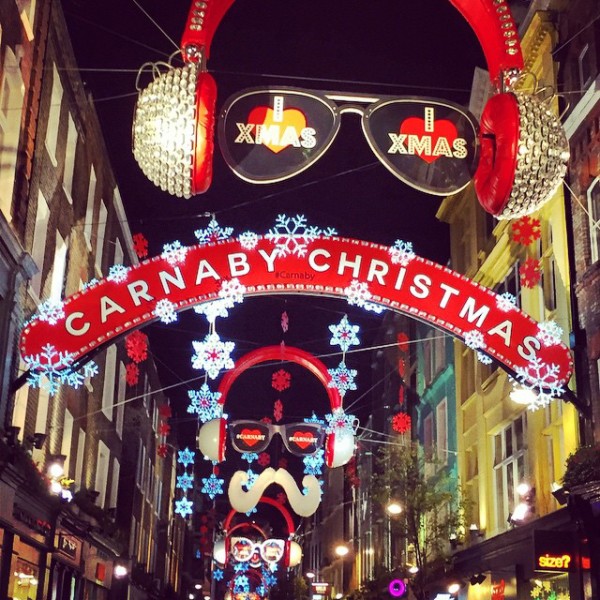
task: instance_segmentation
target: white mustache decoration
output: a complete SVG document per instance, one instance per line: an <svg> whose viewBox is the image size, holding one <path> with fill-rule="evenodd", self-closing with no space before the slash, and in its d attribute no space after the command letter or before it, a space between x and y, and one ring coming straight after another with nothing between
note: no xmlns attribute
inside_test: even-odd
<svg viewBox="0 0 600 600"><path fill-rule="evenodd" d="M268 467L262 472L248 491L243 490L243 486L247 484L248 478L246 471L236 471L231 478L228 489L228 495L231 506L236 512L245 513L255 508L267 487L274 483L279 484L284 490L291 507L298 516L307 517L315 513L321 501L321 487L318 479L313 475L307 475L303 477L302 484L308 490L306 495L299 489L292 475L286 469L275 469Z"/></svg>

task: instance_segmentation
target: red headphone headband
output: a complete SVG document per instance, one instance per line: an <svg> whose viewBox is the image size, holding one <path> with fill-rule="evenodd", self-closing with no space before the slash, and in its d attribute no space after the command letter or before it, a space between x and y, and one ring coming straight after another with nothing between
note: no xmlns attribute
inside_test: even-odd
<svg viewBox="0 0 600 600"><path fill-rule="evenodd" d="M286 524L288 537L289 537L295 533L295 526L290 512L281 503L274 499L266 496L262 496L259 501L259 503L265 503L277 508L284 518ZM238 525L234 526L230 533L229 528L234 517L238 512L232 509L228 514L223 524L223 529L229 536ZM248 525L248 523L240 524L241 525Z"/></svg>

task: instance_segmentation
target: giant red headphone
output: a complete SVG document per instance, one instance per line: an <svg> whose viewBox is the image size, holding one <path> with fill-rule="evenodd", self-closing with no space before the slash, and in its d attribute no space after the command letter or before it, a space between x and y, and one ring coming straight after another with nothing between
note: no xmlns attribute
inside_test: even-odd
<svg viewBox="0 0 600 600"><path fill-rule="evenodd" d="M480 203L485 210L500 219L512 219L535 211L550 199L563 178L569 153L567 140L558 118L535 96L503 91L513 84L524 67L518 32L506 0L450 0L473 28L485 55L492 84L499 93L491 98L483 111L479 136L480 160L474 179L474 187ZM174 69L165 75L166 81L155 80L149 93L140 93L135 113L147 111L146 126L134 126L134 154L145 174L160 187L175 195L187 197L206 191L211 184L216 92L215 81L205 68L215 30L234 0L192 0L181 44L182 54L187 66L180 70ZM192 127L195 131L195 142L190 149L174 140L160 161L145 160L146 156L164 153L166 143L154 126L162 113L173 113L172 101L166 100L161 104L161 90L174 81L184 89L192 91L175 111L179 128ZM191 111L196 120L182 122L183 116ZM181 164L190 165L181 171Z"/></svg>
<svg viewBox="0 0 600 600"><path fill-rule="evenodd" d="M297 364L307 369L322 383L328 394L332 411L342 410L342 398L337 388L328 386L332 379L325 365L313 355L303 350L292 347L278 345L259 348L246 354L236 363L235 368L227 372L221 381L218 390L221 394L219 404L224 405L228 393L233 383L243 372L257 364L269 361L289 361ZM219 418L206 422L200 429L198 436L198 446L204 456L213 461L220 462L224 460L227 434L227 419ZM344 431L344 435L329 433L325 439L325 462L327 466L333 468L344 465L352 458L355 448L354 433Z"/></svg>

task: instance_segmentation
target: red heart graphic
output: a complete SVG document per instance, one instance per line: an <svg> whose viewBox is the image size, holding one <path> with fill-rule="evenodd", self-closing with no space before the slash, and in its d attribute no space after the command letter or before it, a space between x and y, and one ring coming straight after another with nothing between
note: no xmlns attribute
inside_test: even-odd
<svg viewBox="0 0 600 600"><path fill-rule="evenodd" d="M259 429L243 429L238 436L239 439L243 441L246 446L252 447L263 440L264 436Z"/></svg>
<svg viewBox="0 0 600 600"><path fill-rule="evenodd" d="M311 445L315 443L315 437L311 431L301 432L303 431L297 431L290 437L289 441L293 442L297 446L302 449L304 449Z"/></svg>
<svg viewBox="0 0 600 600"><path fill-rule="evenodd" d="M425 135L431 137L431 145L430 147L431 153L426 153L421 147L415 151L421 159L430 164L445 154L435 155L433 153L440 138L446 138L450 149L454 141L459 136L456 127L451 121L445 120L435 120L434 123L433 131L425 131L425 120L417 117L410 117L401 123L400 134L412 135L416 136L422 141Z"/></svg>
<svg viewBox="0 0 600 600"><path fill-rule="evenodd" d="M284 109L281 121L275 122L273 108L262 106L258 106L251 111L248 117L247 124L262 125L268 128L275 125L279 126L279 140L289 126L296 130L298 137L302 129L306 127L306 119L304 115L300 110L292 108ZM286 148L291 144L281 145L277 143L268 142L261 144L277 154Z"/></svg>

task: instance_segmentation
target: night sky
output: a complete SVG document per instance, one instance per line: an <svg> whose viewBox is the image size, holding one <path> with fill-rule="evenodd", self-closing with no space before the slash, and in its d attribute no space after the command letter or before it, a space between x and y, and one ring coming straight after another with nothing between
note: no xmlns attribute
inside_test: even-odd
<svg viewBox="0 0 600 600"><path fill-rule="evenodd" d="M304 173L280 183L254 186L233 175L216 149L212 185L207 193L187 200L170 197L146 179L132 157L131 129L136 93L136 72L144 62L166 60L176 49L142 11L140 5L178 45L190 3L178 0L104 0L100 2L64 0L63 4L82 77L94 97L133 234L141 231L150 240L150 254L160 254L163 244L177 240L189 245L195 244L194 229L207 227L206 213L214 213L220 225L234 227L234 235L249 229L263 234L274 225L277 214L305 214L310 224L334 228L342 235L392 245L396 239L411 241L417 254L445 264L449 256L448 227L434 218L441 198L419 194L394 177L375 158L363 137L358 115L344 115L339 135L325 156ZM215 36L208 66L218 83L217 108L233 93L249 87L281 85L321 90L375 94L431 96L467 105L474 66L484 66L483 54L470 27L446 0L238 0L223 20ZM231 319L217 321L220 337L237 342L234 358L263 345L278 344L282 340L323 357L335 350L329 345L328 324L337 323L346 312L351 322L360 323L363 332L361 349L369 348L383 318L356 310L342 301L290 296L250 299L233 309ZM155 324L145 330L151 334L152 349L165 385L177 385L168 393L178 408L177 415L185 422L186 390L200 387L201 381L183 383L200 373L191 369L192 339L202 339L209 329L204 319L190 311L172 325ZM359 369L358 391L348 393L345 404L352 403L371 386L370 350L347 357L348 367ZM297 403L314 402L321 416L327 408L324 390L293 386L284 413L291 417ZM270 413L274 392L267 381L241 386L236 395L242 402L265 401L264 414ZM279 319L284 309L290 315L290 332L283 334ZM339 356L322 358L330 369L338 365Z"/></svg>

